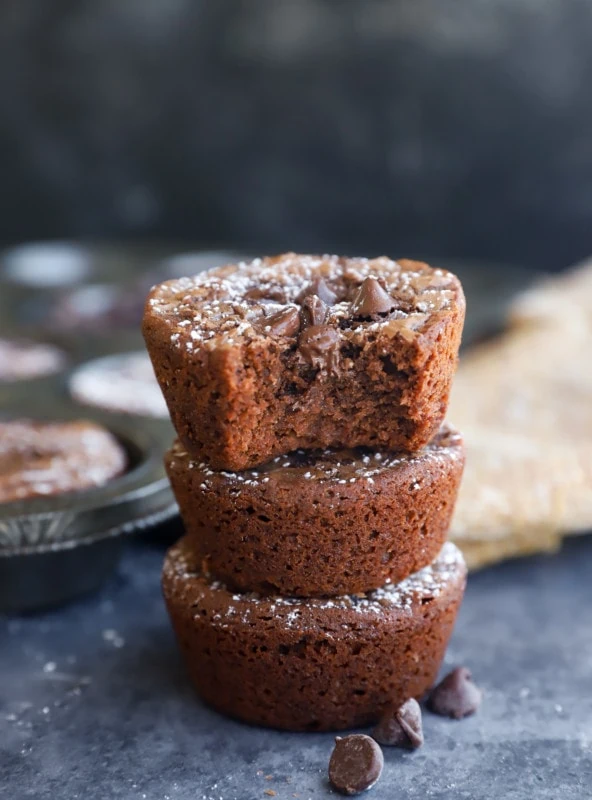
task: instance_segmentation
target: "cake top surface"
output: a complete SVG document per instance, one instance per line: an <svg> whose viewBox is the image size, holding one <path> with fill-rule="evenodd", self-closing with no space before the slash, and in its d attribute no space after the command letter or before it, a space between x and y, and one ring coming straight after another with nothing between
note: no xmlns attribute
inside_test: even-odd
<svg viewBox="0 0 592 800"><path fill-rule="evenodd" d="M124 471L127 461L125 451L110 432L100 426L88 421L56 422L39 422L28 420L0 421L0 502L5 503L29 498L53 495L100 485Z"/></svg>
<svg viewBox="0 0 592 800"><path fill-rule="evenodd" d="M168 412L164 398L155 377L152 365L147 352L132 352L104 357L88 362L77 369L69 380L69 388L72 395L80 403L125 413L164 418L168 418Z"/></svg>
<svg viewBox="0 0 592 800"><path fill-rule="evenodd" d="M314 451L297 450L285 455L281 455L261 466L240 472L220 471L212 470L206 463L193 461L177 439L168 455L170 466L174 468L178 460L180 468L197 470L204 490L223 484L231 486L234 491L240 492L243 487L253 487L266 484L271 480L283 483L301 482L302 479L327 484L350 484L362 480L372 483L376 477L394 468L429 461L456 460L463 457L463 442L461 434L446 423L431 442L418 453L394 452L363 448Z"/></svg>
<svg viewBox="0 0 592 800"><path fill-rule="evenodd" d="M172 280L154 287L148 299L147 316L160 318L169 325L171 342L191 353L202 348L218 347L256 338L299 338L300 349L307 346L306 337L324 334L329 348L334 337L355 341L369 331L380 332L391 338L398 334L411 340L431 323L456 305L465 303L460 282L452 273L420 262L379 257L374 259L287 254L217 268L190 278Z"/></svg>
<svg viewBox="0 0 592 800"><path fill-rule="evenodd" d="M65 354L54 345L20 340L0 339L0 381L13 381L55 373L64 367L66 360Z"/></svg>
<svg viewBox="0 0 592 800"><path fill-rule="evenodd" d="M433 563L413 574L398 584L389 584L370 592L326 598L299 598L276 595L264 597L255 593L232 593L221 582L205 578L197 568L187 542L182 540L170 553L165 564L165 582L191 582L191 599L196 615L203 608L209 611L212 623L222 627L239 622L248 624L262 615L279 617L285 626L298 628L307 623L306 616L325 609L339 609L345 612L341 620L349 624L360 617L381 616L390 611L411 614L416 607L436 598L466 574L466 567L461 551L452 543L447 541Z"/></svg>

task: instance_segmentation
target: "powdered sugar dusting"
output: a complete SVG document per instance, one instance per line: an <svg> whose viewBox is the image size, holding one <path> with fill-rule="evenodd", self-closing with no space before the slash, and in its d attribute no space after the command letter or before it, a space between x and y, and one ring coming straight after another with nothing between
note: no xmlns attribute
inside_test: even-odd
<svg viewBox="0 0 592 800"><path fill-rule="evenodd" d="M345 340L356 341L368 331L382 331L389 337L399 334L411 339L433 314L447 308L458 293L458 283L455 277L444 270L434 269L423 263L404 260L397 262L385 257L373 259L357 258L347 259L329 255L317 256L289 254L217 268L193 277L169 281L153 289L149 302L151 312L170 326L170 341L173 346L191 353L198 349L232 345L270 334L266 319L289 307L299 307L305 292L317 278L322 278L336 297L336 302L330 306L325 324L336 328ZM368 276L380 278L396 306L384 319L372 322L351 319L351 299Z"/></svg>
<svg viewBox="0 0 592 800"><path fill-rule="evenodd" d="M263 615L281 616L286 627L299 627L304 613L310 611L336 609L358 615L381 616L390 611L409 613L419 604L424 604L436 598L452 583L465 573L466 567L460 550L451 542L447 542L434 562L397 584L387 584L375 591L354 595L345 595L326 599L316 598L300 598L280 596L263 597L255 593L230 593L220 581L208 581L197 572L187 552L182 546L172 550L165 565L165 576L168 581L196 581L196 586L199 590L197 603L193 606L198 615L201 601L205 600L208 608L215 609L210 618L213 624L227 626L229 622L237 620L246 624Z"/></svg>
<svg viewBox="0 0 592 800"><path fill-rule="evenodd" d="M373 451L362 448L343 450L306 451L298 450L286 455L281 455L256 469L241 472L219 471L212 470L205 462L194 462L177 440L171 451L171 467L195 470L199 473L200 485L203 491L212 490L220 491L227 488L255 487L268 482L271 476L281 482L299 480L332 483L343 486L362 480L371 486L377 476L402 466L425 465L429 462L448 463L462 458L462 437L448 425L444 425L439 433L425 449L413 454ZM421 483L414 479L409 489L416 491L421 488Z"/></svg>

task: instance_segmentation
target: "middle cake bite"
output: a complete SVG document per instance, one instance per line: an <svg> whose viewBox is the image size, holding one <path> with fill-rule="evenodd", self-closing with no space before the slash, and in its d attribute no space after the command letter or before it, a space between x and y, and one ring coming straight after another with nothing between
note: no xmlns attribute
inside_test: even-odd
<svg viewBox="0 0 592 800"><path fill-rule="evenodd" d="M297 451L277 458L257 469L240 472L213 471L207 464L194 462L178 441L166 456L166 466L197 561L205 574L212 574L235 590L309 597L371 591L389 582L396 583L434 561L445 540L464 466L463 442L459 433L445 424L426 448L414 454L392 453L358 448L353 450Z"/></svg>

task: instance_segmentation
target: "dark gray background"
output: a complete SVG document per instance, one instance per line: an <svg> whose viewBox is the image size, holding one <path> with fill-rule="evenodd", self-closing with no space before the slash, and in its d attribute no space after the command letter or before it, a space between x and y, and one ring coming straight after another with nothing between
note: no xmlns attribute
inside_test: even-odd
<svg viewBox="0 0 592 800"><path fill-rule="evenodd" d="M586 0L167 0L5 0L0 6L0 242L43 237L162 237L276 250L285 248L466 256L556 268L592 252L592 2Z"/></svg>
<svg viewBox="0 0 592 800"><path fill-rule="evenodd" d="M592 252L592 3L585 0L317 0L5 0L0 5L0 242L46 237L165 237L273 250L285 248L466 256L555 268ZM265 800L264 789L276 790L278 798L323 798L331 735L297 736L247 728L208 711L195 699L180 665L158 588L163 549L136 543L104 592L54 613L0 619L0 797L15 800ZM511 563L473 576L447 662L469 664L487 694L481 713L461 724L426 716L426 746L413 755L389 751L384 777L371 796L377 799L574 800L589 796L592 782L592 640L590 633L592 541L570 542L561 555Z"/></svg>

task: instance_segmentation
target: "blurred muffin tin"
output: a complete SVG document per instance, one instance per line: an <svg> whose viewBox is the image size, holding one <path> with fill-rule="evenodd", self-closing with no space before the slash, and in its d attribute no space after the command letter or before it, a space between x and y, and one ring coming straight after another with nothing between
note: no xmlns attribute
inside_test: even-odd
<svg viewBox="0 0 592 800"><path fill-rule="evenodd" d="M0 381L0 415L5 418L62 419L93 419L113 432L128 452L129 468L125 474L99 488L14 503L0 504L0 611L30 610L59 604L98 587L115 567L127 533L150 528L175 516L178 510L163 468L163 455L174 435L157 387L143 389L149 379L149 363L142 360L144 349L138 322L150 284L176 276L188 268L194 273L237 258L235 254L213 251L177 256L179 250L157 246L88 245L63 242L25 244L0 253L0 338L28 340L57 347L66 354L62 367L53 373L23 380ZM133 404L134 383L146 402ZM101 391L100 382L109 383L109 392ZM95 404L88 392L89 384L95 391Z"/></svg>
<svg viewBox="0 0 592 800"><path fill-rule="evenodd" d="M59 242L25 245L0 253L0 338L27 339L55 345L65 351L67 362L60 372L26 380L0 382L0 413L4 418L91 419L109 428L126 448L131 466L126 473L102 487L63 495L0 505L0 611L27 610L58 604L98 587L116 565L126 533L151 527L176 515L176 505L161 461L174 436L169 419L150 415L149 409L125 404L126 415L80 403L81 397L71 397L70 390L99 367L107 373L127 358L125 351L143 351L138 316L150 284L184 274L195 274L208 268L240 259L238 254L215 250L195 252L157 246L96 246ZM469 301L468 339L473 340L501 324L507 300L514 290L527 284L531 274L508 267L475 270L469 264L447 264L464 279ZM471 299L474 289L468 276L491 282L488 319L470 317ZM73 314L67 325L54 324L69 303L91 299L101 297L106 314ZM113 314L113 308L125 308L131 297L131 314ZM107 287L96 295L95 286ZM93 308L102 311L100 301Z"/></svg>
<svg viewBox="0 0 592 800"><path fill-rule="evenodd" d="M129 467L125 474L97 488L43 498L0 504L0 612L30 610L56 605L97 588L116 566L126 534L151 527L175 516L177 509L161 460L174 435L166 415L159 419L141 415L141 409L126 415L78 404L69 394L69 379L91 359L118 358L109 354L128 348L142 352L144 347L137 326L125 332L104 327L97 335L70 330L61 334L45 324L41 314L32 327L26 309L50 307L63 291L103 282L117 289L137 283L141 264L149 269L168 253L160 249L98 247L60 243L22 246L0 255L0 339L27 340L59 347L65 354L64 363L53 373L20 380L0 380L0 415L5 419L92 419L112 431L128 453Z"/></svg>
<svg viewBox="0 0 592 800"><path fill-rule="evenodd" d="M238 254L215 250L181 254L161 245L88 245L65 242L44 242L17 246L0 254L0 285L9 290L10 304L3 304L0 297L0 310L3 320L7 318L17 324L40 328L64 336L77 332L108 338L113 331L138 331L145 298L151 286L155 283L179 276L188 270L194 273L240 258Z"/></svg>
<svg viewBox="0 0 592 800"><path fill-rule="evenodd" d="M145 421L130 417L126 418L94 411L90 413L58 398L45 399L43 413L19 399L18 407L3 403L3 418L62 419L90 418L108 428L118 439L127 452L129 465L125 473L100 487L43 498L0 504L0 611L33 609L57 604L98 587L116 564L122 545L122 535L149 527L169 519L176 514L176 506L162 464L162 452L171 438L166 426L146 425Z"/></svg>
<svg viewBox="0 0 592 800"><path fill-rule="evenodd" d="M64 370L67 362L67 356L63 350L48 342L38 342L25 339L5 338L0 337L0 382L9 384L26 380L28 381L49 376Z"/></svg>

